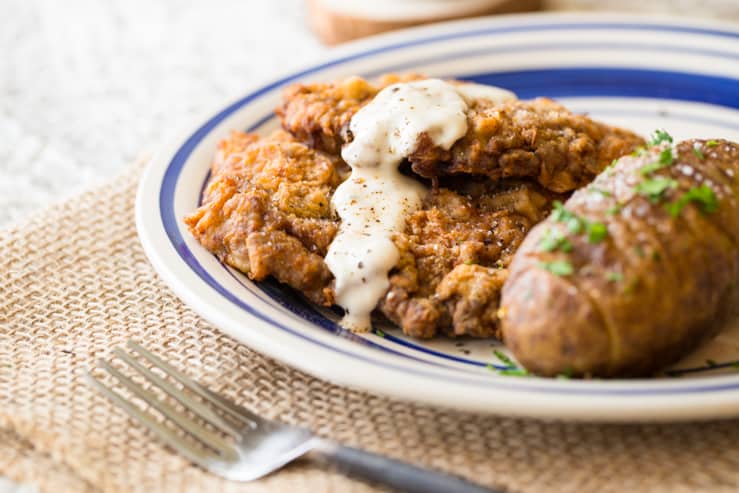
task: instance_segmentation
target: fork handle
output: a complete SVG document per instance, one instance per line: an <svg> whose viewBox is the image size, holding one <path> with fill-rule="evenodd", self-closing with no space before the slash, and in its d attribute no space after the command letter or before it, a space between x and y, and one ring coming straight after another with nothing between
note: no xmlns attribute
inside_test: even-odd
<svg viewBox="0 0 739 493"><path fill-rule="evenodd" d="M335 464L339 470L347 474L366 480L381 483L403 492L412 493L502 493L502 491L482 487L457 476L419 467L411 464L362 450L329 442L321 442L315 450L327 460Z"/></svg>

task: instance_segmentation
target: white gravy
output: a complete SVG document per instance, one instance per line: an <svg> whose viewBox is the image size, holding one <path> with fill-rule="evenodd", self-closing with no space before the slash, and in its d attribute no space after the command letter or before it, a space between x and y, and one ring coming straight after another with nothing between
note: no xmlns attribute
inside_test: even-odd
<svg viewBox="0 0 739 493"><path fill-rule="evenodd" d="M414 151L420 134L425 132L437 146L448 149L467 132L468 99L481 97L495 102L515 99L515 95L502 89L473 84L453 85L437 79L428 79L414 82L394 84L380 91L373 100L354 115L350 123L353 141L343 147L342 156L352 169L352 175L338 187L332 199L332 206L341 218L340 229L330 246L325 260L335 279L336 301L346 312L342 325L352 330L363 331L371 327L370 314L389 287L388 273L399 261L399 253L392 240L392 234L404 230L406 217L420 208L427 190L422 184L399 173L398 164Z"/></svg>

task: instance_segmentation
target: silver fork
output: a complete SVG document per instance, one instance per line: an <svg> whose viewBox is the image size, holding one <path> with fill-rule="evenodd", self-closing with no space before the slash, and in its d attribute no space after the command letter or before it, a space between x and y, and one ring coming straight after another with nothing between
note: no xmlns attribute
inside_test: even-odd
<svg viewBox="0 0 739 493"><path fill-rule="evenodd" d="M416 493L497 493L456 476L418 467L407 463L319 438L306 429L265 419L213 392L188 377L135 342L128 340L128 348L147 361L147 366L119 347L113 351L116 356L182 405L190 413L180 410L130 378L109 363L101 359L96 363L118 380L123 387L158 411L177 428L187 433L180 433L107 386L90 372L86 375L94 386L132 417L148 428L167 445L204 469L231 480L250 481L265 476L301 456L335 464L339 470L366 480L382 483L401 491ZM150 369L157 368L182 385L183 390Z"/></svg>

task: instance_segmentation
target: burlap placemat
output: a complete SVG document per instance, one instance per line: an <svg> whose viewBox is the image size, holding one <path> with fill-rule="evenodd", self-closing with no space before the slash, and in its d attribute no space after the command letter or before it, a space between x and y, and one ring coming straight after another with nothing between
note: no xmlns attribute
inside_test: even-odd
<svg viewBox="0 0 739 493"><path fill-rule="evenodd" d="M463 475L479 482L521 492L732 491L739 490L739 421L668 425L586 425L503 418L448 411L396 401L334 386L282 365L243 346L200 319L164 286L148 263L137 238L133 220L135 187L141 170L140 164L109 184L41 213L23 226L0 233L0 473L36 485L48 492L167 492L214 491L279 492L370 491L375 489L309 463L296 463L263 480L248 484L228 483L203 472L161 446L153 437L89 387L81 377L96 357L109 357L111 349L132 337L200 381L265 416L305 426L341 442Z"/></svg>

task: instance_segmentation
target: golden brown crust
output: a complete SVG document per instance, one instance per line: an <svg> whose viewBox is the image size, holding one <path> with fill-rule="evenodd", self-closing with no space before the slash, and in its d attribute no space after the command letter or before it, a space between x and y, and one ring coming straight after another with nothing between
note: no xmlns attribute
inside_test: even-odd
<svg viewBox="0 0 739 493"><path fill-rule="evenodd" d="M208 249L226 263L248 274L252 279L262 280L270 275L302 292L314 302L326 305L333 304L333 295L328 286L333 277L322 259L337 230L337 225L330 211L330 197L347 170L342 163L296 142L287 134L279 132L268 138L233 131L230 138L222 142L212 166L212 176L203 196L203 205L184 219L192 234Z"/></svg>
<svg viewBox="0 0 739 493"><path fill-rule="evenodd" d="M338 155L345 140L343 134L347 129L352 116L365 104L371 100L381 89L391 84L419 79L421 76L414 74L397 75L388 74L381 77L375 85L359 77L351 77L330 83L296 84L287 88L283 93L283 102L275 111L281 120L283 129L289 132L299 140L314 148L331 154Z"/></svg>
<svg viewBox="0 0 739 493"><path fill-rule="evenodd" d="M303 293L315 302L329 305L333 302L332 276L323 259L338 227L338 220L330 213L330 196L347 173L343 162L309 148L282 131L266 139L235 131L220 147L212 167L213 175L203 197L203 206L185 219L191 232L202 244L222 260L258 280L271 276ZM487 179L466 177L442 180L442 187L429 194L421 209L408 218L405 231L394 238L402 259L390 275L390 289L379 305L380 311L411 335L428 339L441 331L452 336L467 335L489 337L496 334L495 316L505 268L518 245L530 228L548 212L553 196L532 183L514 182L501 186Z"/></svg>
<svg viewBox="0 0 739 493"><path fill-rule="evenodd" d="M614 159L631 151L644 143L642 138L626 130L611 127L592 120L586 116L574 114L546 97L530 101L513 101L494 105L484 99L473 103L468 114L468 133L449 150L436 147L427 136L421 135L415 151L409 158L414 172L426 178L435 179L441 176L457 174L485 175L496 182L504 178L533 178L546 188L559 193L569 192L587 183ZM348 129L350 118L382 88L394 82L418 79L417 75L404 76L385 76L376 86L356 76L338 82L323 84L297 85L287 89L283 96L283 103L277 111L284 129L314 148L338 154L344 142L352 139Z"/></svg>
<svg viewBox="0 0 739 493"><path fill-rule="evenodd" d="M505 270L513 254L531 227L544 218L550 208L552 196L534 184L521 182L498 186L486 179L468 180L446 183L450 188L441 188L429 195L422 208L407 219L405 232L393 238L401 254L399 265L390 274L390 289L380 304L381 313L403 328L406 334L421 338L429 338L440 332L453 336L492 337L498 330L494 314L497 309Z"/></svg>
<svg viewBox="0 0 739 493"><path fill-rule="evenodd" d="M472 108L468 115L469 131L448 151L435 147L427 138L420 141L419 146L409 159L415 172L427 178L455 174L483 174L496 181L506 178L532 178L547 189L561 193L574 190L588 183L614 159L632 151L644 143L642 138L628 131L608 126L592 120L586 116L574 114L561 105L544 97L529 101L512 101L494 105L479 105Z"/></svg>
<svg viewBox="0 0 739 493"><path fill-rule="evenodd" d="M504 287L501 313L504 340L521 362L531 370L544 375L571 372L576 375L617 376L646 375L675 360L717 328L717 321L739 302L739 145L724 140L711 147L703 141L688 141L679 145L674 164L646 174L642 172L644 166L659 160L660 147L638 157L622 157L613 171L604 172L591 186L577 192L566 204L566 209L591 222L601 222L607 226L607 236L593 244L585 235L568 232L566 225L551 218L534 228L524 242L511 265L509 280ZM687 202L676 218L666 209L690 190L703 185L709 185L718 200L718 208L713 212L706 212L700 202ZM653 178L675 180L675 186L652 200L639 191L639 184ZM571 252L541 250L541 240L556 230L571 241ZM573 267L573 274L558 276L542 267L541 262L566 261ZM700 151L694 154L693 144L699 145ZM621 203L618 213L612 208Z"/></svg>

